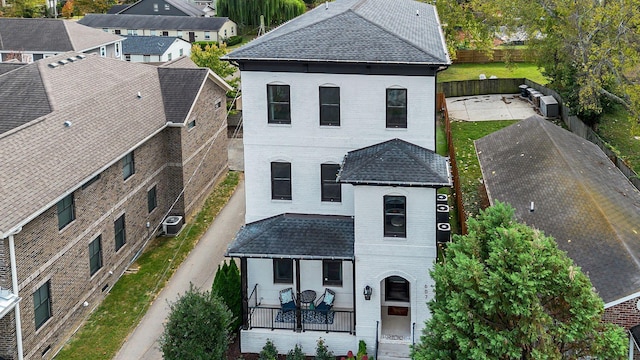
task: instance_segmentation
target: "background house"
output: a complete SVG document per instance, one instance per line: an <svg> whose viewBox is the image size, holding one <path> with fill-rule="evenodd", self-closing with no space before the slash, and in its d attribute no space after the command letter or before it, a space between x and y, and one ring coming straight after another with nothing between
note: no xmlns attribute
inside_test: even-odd
<svg viewBox="0 0 640 360"><path fill-rule="evenodd" d="M4 72L0 76L0 166L4 171L0 178L0 317L0 357L15 359L21 351L26 359L51 358L88 314L104 297L149 240L161 231L163 221L169 215L188 217L197 209L218 178L227 171L227 153L225 95L230 86L208 69L198 68L186 57L158 67L72 52L59 55ZM13 300L18 297L23 299L17 304ZM177 227L184 221L176 219Z"/></svg>
<svg viewBox="0 0 640 360"><path fill-rule="evenodd" d="M245 162L246 224L228 249L228 256L240 258L245 302L241 342L243 352L258 352L269 338L282 353L298 344L311 355L320 336L337 355L357 348L358 340L365 340L372 355L380 338L380 360L388 353L407 359L409 347L417 338L429 314L426 302L434 296L428 272L436 258L436 189L451 184L447 159L435 154L435 121L436 73L450 63L434 6L410 0L396 0L391 8L385 0L339 0L321 5L223 57L241 68L243 103L243 134Z"/></svg>
<svg viewBox="0 0 640 360"><path fill-rule="evenodd" d="M493 203L497 200L511 204L518 219L530 226L543 230L546 234L555 238L559 248L565 251L591 280L593 286L605 303L604 319L629 329L640 324L640 210L640 193L596 145L538 116L527 119L479 139L475 143L489 200Z"/></svg>
<svg viewBox="0 0 640 360"><path fill-rule="evenodd" d="M74 51L86 54L98 54L103 57L122 59L122 42L123 38L81 25L73 21L59 19L13 18L0 18L0 51L1 61L7 61L11 59L16 59L22 62L27 63L70 51Z"/></svg>
<svg viewBox="0 0 640 360"><path fill-rule="evenodd" d="M123 51L125 60L133 62L160 63L173 60L181 56L185 56L189 57L191 53L191 43L176 37L148 36L132 36L126 38L123 44Z"/></svg>
<svg viewBox="0 0 640 360"><path fill-rule="evenodd" d="M189 1L181 0L139 0L139 1L117 12L117 14L135 15L174 16L182 16L201 17L205 16L205 12L199 7Z"/></svg>
<svg viewBox="0 0 640 360"><path fill-rule="evenodd" d="M222 41L229 37L237 35L237 24L225 17L202 17L180 16L156 16L113 14L89 14L77 22L84 25L102 30L109 33L133 36L143 35L152 36L170 36L182 38L190 42L199 41Z"/></svg>

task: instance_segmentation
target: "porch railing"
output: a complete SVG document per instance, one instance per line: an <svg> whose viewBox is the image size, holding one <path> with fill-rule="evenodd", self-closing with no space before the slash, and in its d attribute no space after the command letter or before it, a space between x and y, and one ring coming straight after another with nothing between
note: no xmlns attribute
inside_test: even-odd
<svg viewBox="0 0 640 360"><path fill-rule="evenodd" d="M248 328L286 329L294 331L310 331L343 332L353 334L355 330L354 321L354 311L333 309L327 312L322 312L309 309L297 309L284 312L278 307L269 307L255 306L250 308L248 323ZM301 322L298 326L298 315L300 315Z"/></svg>

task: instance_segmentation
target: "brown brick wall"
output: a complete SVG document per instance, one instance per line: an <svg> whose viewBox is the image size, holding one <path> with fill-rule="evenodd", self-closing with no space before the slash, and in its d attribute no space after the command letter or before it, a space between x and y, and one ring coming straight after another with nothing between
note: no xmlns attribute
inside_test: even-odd
<svg viewBox="0 0 640 360"><path fill-rule="evenodd" d="M51 357L89 314L90 310L104 298L103 288L112 286L156 228L160 227L165 215L186 181L205 154L210 140L220 127L226 125L223 90L208 82L193 111L194 116L198 116L197 126L189 131L185 128L168 128L134 150L135 174L123 181L121 160L115 163L101 173L99 179L84 189L78 188L74 193L76 219L62 229L58 230L57 209L54 205L25 226L15 237L21 304L22 334L25 359L40 359L44 351L51 346L45 358ZM171 214L185 214L185 198L192 204L198 204L208 192L202 191L214 182L213 176L227 167L226 132L222 130L202 165L202 169L188 187L187 191ZM35 330L33 293L49 280L52 305L52 317L39 328ZM16 357L14 312L0 319L0 356L11 359ZM102 238L103 267L90 276L88 246L99 234ZM116 253L114 235L114 220L125 213L126 233L126 244ZM3 255L8 241L0 241L0 285L11 281L8 261L3 270ZM148 214L147 191L155 185L157 190L157 208ZM213 99L221 95L223 103L221 110L215 112ZM82 306L85 301L90 304L86 307Z"/></svg>
<svg viewBox="0 0 640 360"><path fill-rule="evenodd" d="M603 321L613 323L623 327L627 330L632 327L640 324L640 310L638 310L637 305L638 301L640 301L640 296L629 300L606 309L604 310ZM640 351L636 348L634 352L633 360L640 360Z"/></svg>

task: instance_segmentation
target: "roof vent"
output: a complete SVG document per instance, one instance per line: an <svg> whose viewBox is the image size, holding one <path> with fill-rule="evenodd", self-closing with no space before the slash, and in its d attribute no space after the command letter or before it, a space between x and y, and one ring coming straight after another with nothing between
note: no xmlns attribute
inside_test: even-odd
<svg viewBox="0 0 640 360"><path fill-rule="evenodd" d="M56 63L51 63L47 65L52 68L56 68L60 65Z"/></svg>
<svg viewBox="0 0 640 360"><path fill-rule="evenodd" d="M65 121L64 124L65 127L70 127L72 126L72 122L70 121Z"/></svg>
<svg viewBox="0 0 640 360"><path fill-rule="evenodd" d="M417 8L416 12L416 16L417 16L421 15L419 13L419 11Z"/></svg>
<svg viewBox="0 0 640 360"><path fill-rule="evenodd" d="M325 4L325 10L329 9L328 8L328 1L326 1Z"/></svg>
<svg viewBox="0 0 640 360"><path fill-rule="evenodd" d="M69 62L66 60L62 59L57 62L61 65L65 65Z"/></svg>
<svg viewBox="0 0 640 360"><path fill-rule="evenodd" d="M140 98L138 99L142 98L141 92L137 92L137 98Z"/></svg>
<svg viewBox="0 0 640 360"><path fill-rule="evenodd" d="M77 60L78 59L74 57L70 57L66 59L68 60L66 61L73 62Z"/></svg>
<svg viewBox="0 0 640 360"><path fill-rule="evenodd" d="M85 59L86 57L86 56L82 54L79 54L75 56L79 59Z"/></svg>

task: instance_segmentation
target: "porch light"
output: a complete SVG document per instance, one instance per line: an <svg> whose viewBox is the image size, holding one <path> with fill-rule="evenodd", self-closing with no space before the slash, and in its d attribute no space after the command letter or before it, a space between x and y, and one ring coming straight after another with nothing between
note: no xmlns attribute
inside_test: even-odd
<svg viewBox="0 0 640 360"><path fill-rule="evenodd" d="M368 285L366 285L364 289L364 294L365 300L370 300L372 293L372 288Z"/></svg>

